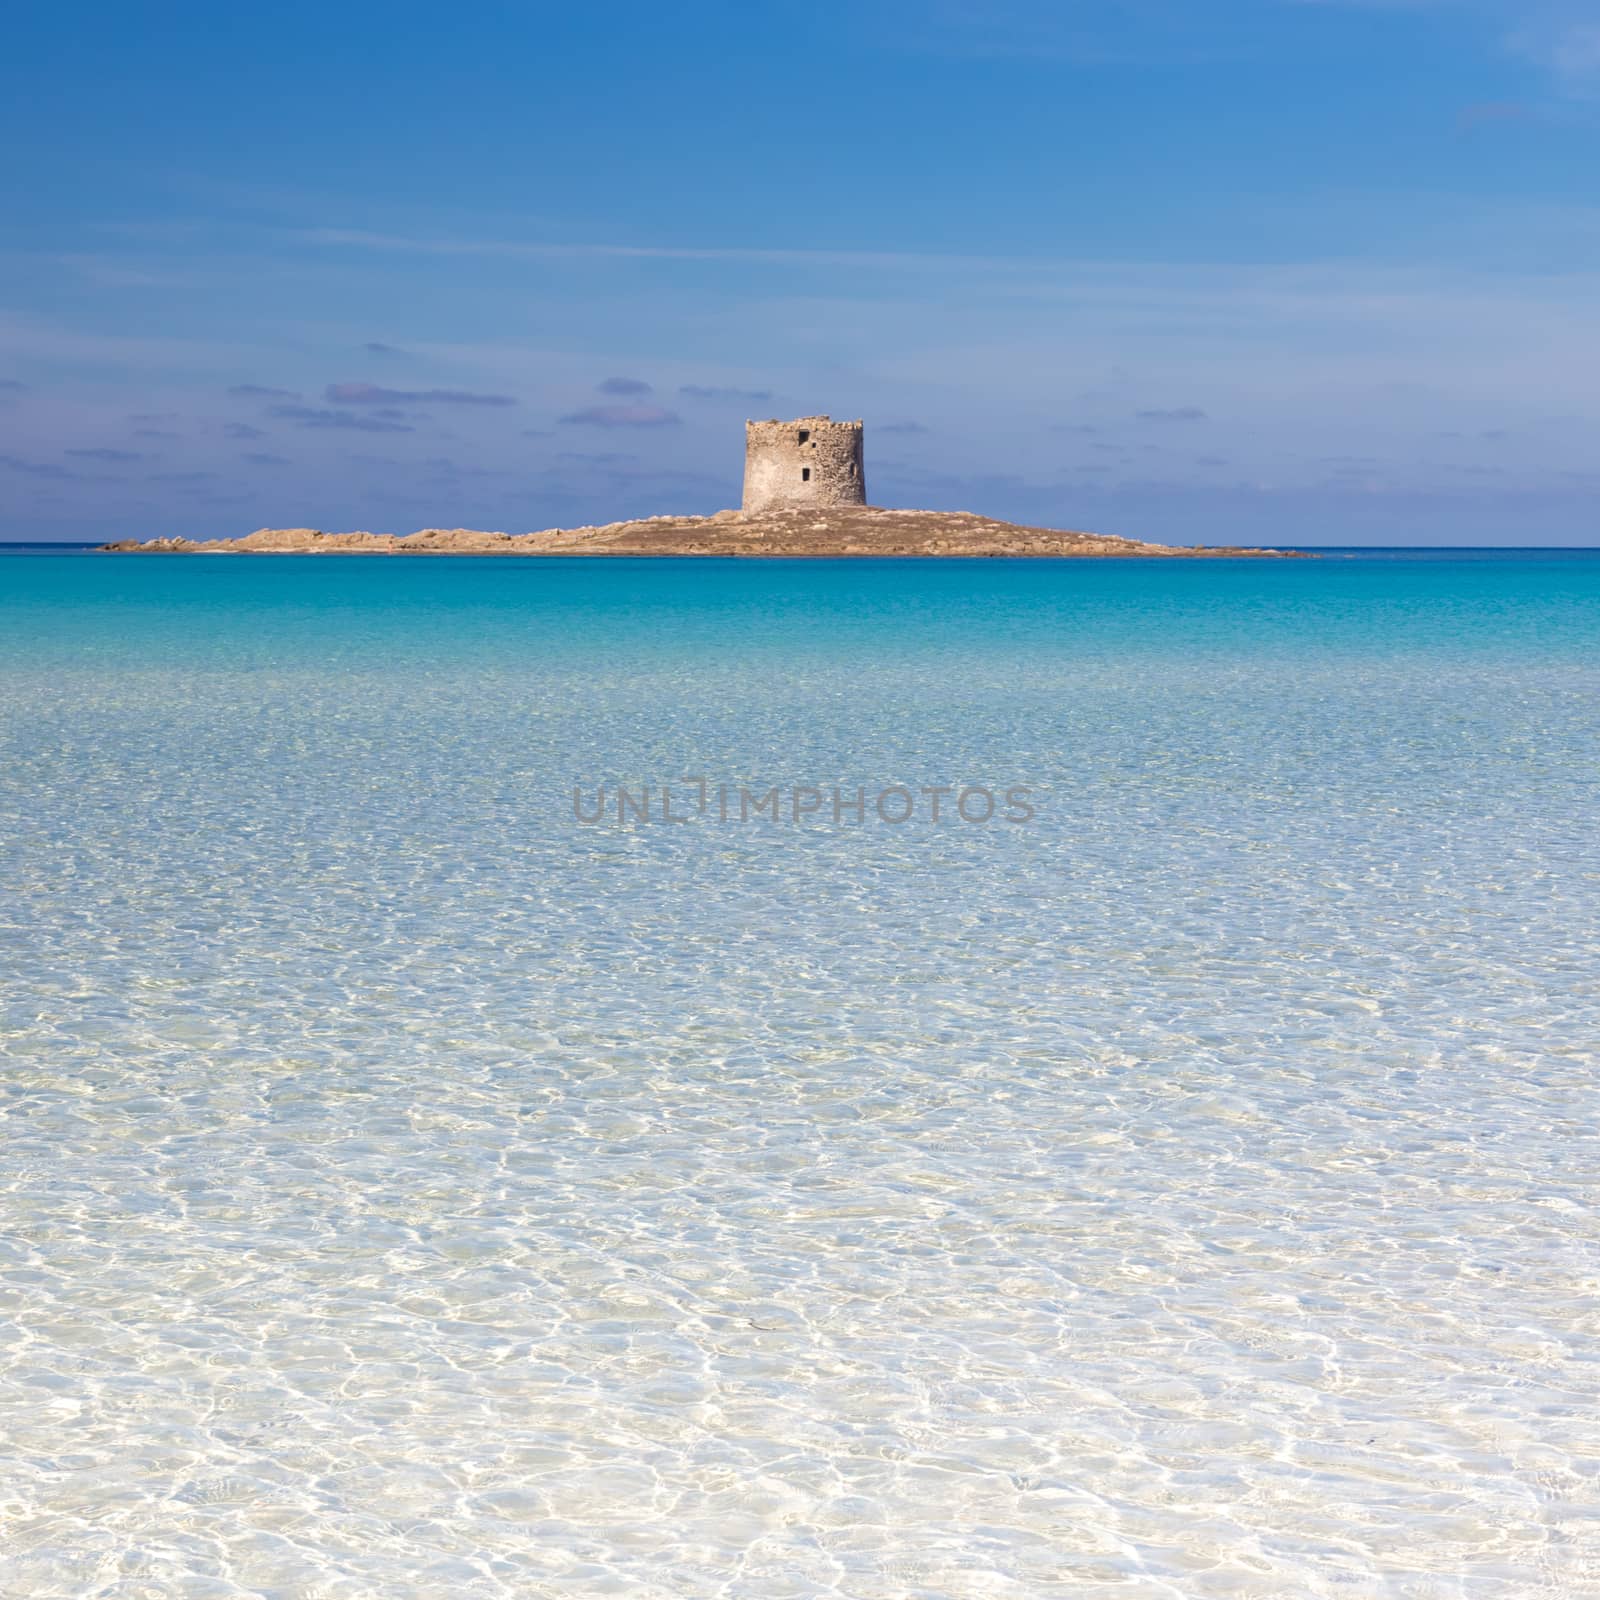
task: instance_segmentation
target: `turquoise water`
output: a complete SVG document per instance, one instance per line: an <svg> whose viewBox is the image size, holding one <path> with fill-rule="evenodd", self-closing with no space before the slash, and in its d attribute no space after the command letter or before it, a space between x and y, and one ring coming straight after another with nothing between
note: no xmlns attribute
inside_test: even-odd
<svg viewBox="0 0 1600 1600"><path fill-rule="evenodd" d="M0 558L0 1595L37 1597L852 1597L1580 1596L1600 1593L1594 1417L1600 1408L1600 842L1600 558L1588 553L1383 553L1300 563L771 563ZM884 823L869 799L891 785L1030 790L1031 821ZM697 814L687 775L717 787L867 791L865 820ZM575 820L572 792L673 783L681 824Z"/></svg>

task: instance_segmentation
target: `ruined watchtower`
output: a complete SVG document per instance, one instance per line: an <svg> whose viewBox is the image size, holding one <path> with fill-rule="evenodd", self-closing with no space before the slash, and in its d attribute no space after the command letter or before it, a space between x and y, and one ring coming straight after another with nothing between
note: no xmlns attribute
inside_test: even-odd
<svg viewBox="0 0 1600 1600"><path fill-rule="evenodd" d="M865 504L863 422L835 422L825 415L800 418L792 421L747 421L746 458L742 510L747 514L783 509Z"/></svg>

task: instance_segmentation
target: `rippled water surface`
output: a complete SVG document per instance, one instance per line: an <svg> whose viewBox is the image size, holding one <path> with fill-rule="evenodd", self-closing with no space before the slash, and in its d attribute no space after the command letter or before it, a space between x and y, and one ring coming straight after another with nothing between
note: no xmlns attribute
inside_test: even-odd
<svg viewBox="0 0 1600 1600"><path fill-rule="evenodd" d="M31 1600L338 1600L533 1597L1562 1597L1600 1594L1600 843L1600 561L1590 556L1271 563L798 564L33 558L0 564L0 1595ZM694 775L737 785L1030 785L1032 823L576 823L571 789Z"/></svg>

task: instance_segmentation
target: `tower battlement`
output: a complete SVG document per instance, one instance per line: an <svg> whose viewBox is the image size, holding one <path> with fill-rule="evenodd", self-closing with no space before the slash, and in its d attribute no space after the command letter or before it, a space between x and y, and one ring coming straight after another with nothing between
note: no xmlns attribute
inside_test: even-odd
<svg viewBox="0 0 1600 1600"><path fill-rule="evenodd" d="M789 420L746 421L746 455L742 509L746 515L780 509L866 504L862 421L834 422L827 414Z"/></svg>

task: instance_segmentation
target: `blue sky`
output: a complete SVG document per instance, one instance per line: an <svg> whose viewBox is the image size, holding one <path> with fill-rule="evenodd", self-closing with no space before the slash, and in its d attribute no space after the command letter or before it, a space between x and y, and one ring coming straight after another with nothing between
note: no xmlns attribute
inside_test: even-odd
<svg viewBox="0 0 1600 1600"><path fill-rule="evenodd" d="M873 499L1182 541L1600 544L1600 199L1600 5L1534 0L926 0L847 4L284 4L268 8L177 4L13 6L0 81L0 538L232 534L265 524L404 531L428 525L524 529L736 504L746 415L864 416Z"/></svg>

